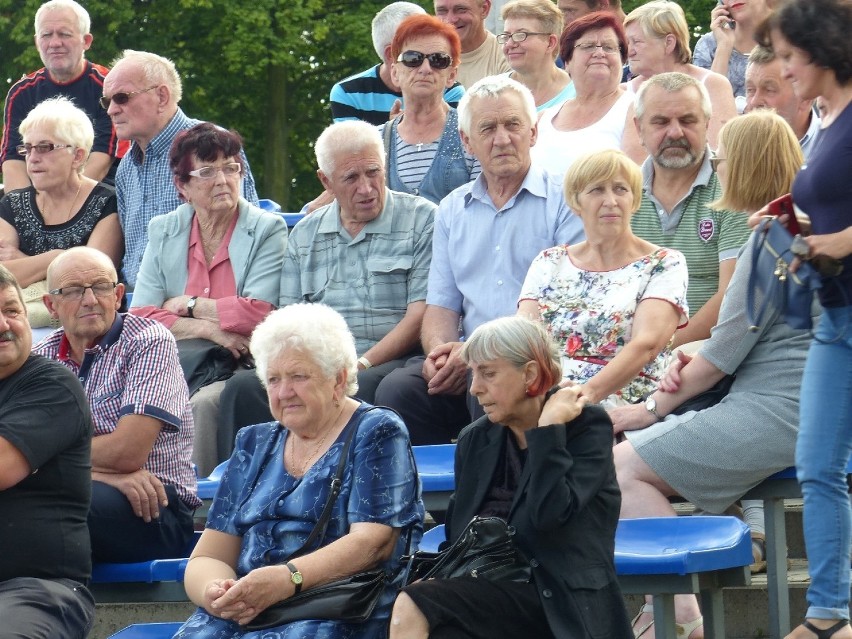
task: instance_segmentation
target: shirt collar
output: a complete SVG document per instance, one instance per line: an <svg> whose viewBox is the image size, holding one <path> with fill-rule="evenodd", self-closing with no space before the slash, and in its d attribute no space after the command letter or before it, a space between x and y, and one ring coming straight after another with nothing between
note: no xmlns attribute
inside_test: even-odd
<svg viewBox="0 0 852 639"><path fill-rule="evenodd" d="M383 209L377 217L366 224L362 230L362 233L385 234L390 232L392 228L392 224L391 215L387 212L394 207L395 196L394 192L385 187L385 199ZM344 232L342 223L340 219L340 208L336 199L322 212L322 216L319 223L318 232L335 234Z"/></svg>
<svg viewBox="0 0 852 639"><path fill-rule="evenodd" d="M166 125L149 143L143 154L136 143L134 142L130 151L132 158L137 165L141 165L143 161L144 157L156 157L168 152L174 139L178 132L187 128L190 120L178 106L175 114Z"/></svg>
<svg viewBox="0 0 852 639"><path fill-rule="evenodd" d="M712 151L708 144L705 148L704 155L701 166L690 189L691 193L697 186L707 186L709 183L714 173L710 161ZM649 156L643 163L641 168L643 179L643 190L649 193L652 193L653 180L655 176L653 159Z"/></svg>
<svg viewBox="0 0 852 639"><path fill-rule="evenodd" d="M502 208L504 209L511 208L520 193L526 191L535 196L546 198L548 194L547 191L547 178L545 170L538 166L533 162L527 172L518 190L506 203ZM470 189L469 193L465 195L465 206L469 205L474 198L481 202L491 203L491 199L487 192L487 185L484 171L474 181Z"/></svg>

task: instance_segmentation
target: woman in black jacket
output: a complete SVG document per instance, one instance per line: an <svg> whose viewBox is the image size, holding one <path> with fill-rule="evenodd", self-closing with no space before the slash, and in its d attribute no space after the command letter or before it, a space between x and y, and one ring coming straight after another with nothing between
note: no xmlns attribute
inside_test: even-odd
<svg viewBox="0 0 852 639"><path fill-rule="evenodd" d="M621 501L612 458L612 424L601 407L586 407L577 387L548 391L561 377L558 352L541 325L521 317L506 317L481 325L466 342L460 354L472 371L471 391L487 414L466 428L459 437L455 463L456 490L447 513L447 539L454 542L475 515L503 517L516 530L515 541L529 561L532 575L529 584L469 577L421 581L406 587L393 607L390 639L522 636L620 639L632 636L614 569L614 540Z"/></svg>

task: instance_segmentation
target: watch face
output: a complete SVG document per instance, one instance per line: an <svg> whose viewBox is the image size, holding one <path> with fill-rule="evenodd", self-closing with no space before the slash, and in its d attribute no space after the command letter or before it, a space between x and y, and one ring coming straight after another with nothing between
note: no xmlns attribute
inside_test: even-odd
<svg viewBox="0 0 852 639"><path fill-rule="evenodd" d="M302 574L300 572L296 572L291 574L291 579L294 584L302 584L303 580Z"/></svg>
<svg viewBox="0 0 852 639"><path fill-rule="evenodd" d="M654 413L656 409L656 403L655 399L651 398L648 398L645 403L645 406L648 411Z"/></svg>

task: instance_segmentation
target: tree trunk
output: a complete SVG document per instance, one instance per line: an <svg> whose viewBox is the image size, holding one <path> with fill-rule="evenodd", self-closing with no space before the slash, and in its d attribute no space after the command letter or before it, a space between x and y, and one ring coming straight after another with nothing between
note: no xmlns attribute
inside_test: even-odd
<svg viewBox="0 0 852 639"><path fill-rule="evenodd" d="M267 71L267 85L269 92L269 101L265 110L266 137L263 143L265 147L265 171L263 183L263 191L259 196L273 199L281 205L284 211L298 210L301 206L289 202L291 191L292 167L288 148L289 138L287 92L288 80L285 66L270 64Z"/></svg>

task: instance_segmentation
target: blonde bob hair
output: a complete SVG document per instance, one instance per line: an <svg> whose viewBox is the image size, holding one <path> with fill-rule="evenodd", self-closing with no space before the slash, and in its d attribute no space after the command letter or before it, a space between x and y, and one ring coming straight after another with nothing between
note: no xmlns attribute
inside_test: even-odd
<svg viewBox="0 0 852 639"><path fill-rule="evenodd" d="M530 396L542 396L561 379L561 364L558 349L542 324L520 316L509 316L487 322L477 327L464 344L459 355L462 361L469 365L500 359L504 360L517 368L521 368L530 362L536 362L539 370L538 376L528 390Z"/></svg>
<svg viewBox="0 0 852 639"><path fill-rule="evenodd" d="M77 173L83 173L85 162L89 155L94 141L94 128L88 115L67 98L63 96L58 96L43 101L36 105L28 114L20 124L19 129L22 139L27 137L30 131L36 129L45 130L53 135L58 143L71 145L67 152L73 154L76 149L82 149L84 153L84 160L77 168Z"/></svg>
<svg viewBox="0 0 852 639"><path fill-rule="evenodd" d="M727 122L720 131L719 140L726 166L727 176L727 185L721 197L708 205L712 209L751 212L756 211L772 200L791 191L792 183L804 161L800 144L788 123L772 110L761 109L737 117Z"/></svg>
<svg viewBox="0 0 852 639"><path fill-rule="evenodd" d="M541 31L556 36L557 42L553 52L554 60L559 52L558 40L563 30L564 20L562 13L551 0L512 0L502 7L501 17L504 22L508 19L526 19L535 20L539 23Z"/></svg>
<svg viewBox="0 0 852 639"><path fill-rule="evenodd" d="M676 61L681 64L691 64L692 56L688 23L683 8L678 4L669 0L654 0L638 7L626 16L624 23L625 28L630 24L636 22L647 37L664 38L670 34L674 36L676 44L673 52Z"/></svg>
<svg viewBox="0 0 852 639"><path fill-rule="evenodd" d="M634 213L640 206L642 194L642 176L640 168L625 154L619 150L610 149L601 151L591 152L580 157L572 164L566 173L563 183L563 190L566 203L573 209L581 209L578 196L591 185L607 182L616 178L623 178L631 189L633 196L633 204L630 213Z"/></svg>

